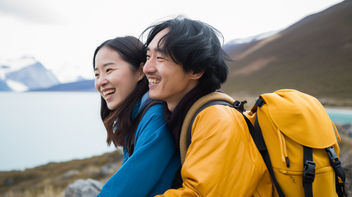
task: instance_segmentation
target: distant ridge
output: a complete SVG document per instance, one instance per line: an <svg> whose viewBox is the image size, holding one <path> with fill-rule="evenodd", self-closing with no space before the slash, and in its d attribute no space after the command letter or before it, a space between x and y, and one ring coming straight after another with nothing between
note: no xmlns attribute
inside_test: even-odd
<svg viewBox="0 0 352 197"><path fill-rule="evenodd" d="M82 81L67 83L56 85L48 88L40 89L34 89L30 91L96 91L95 87L94 86L94 80L82 80Z"/></svg>
<svg viewBox="0 0 352 197"><path fill-rule="evenodd" d="M264 39L248 43L237 44L223 48L235 61L229 62L230 72L227 82L222 86L225 91L234 95L241 94L255 95L283 88L294 88L321 98L324 97L337 99L352 98L352 1L344 1L321 12L306 17L282 31Z"/></svg>

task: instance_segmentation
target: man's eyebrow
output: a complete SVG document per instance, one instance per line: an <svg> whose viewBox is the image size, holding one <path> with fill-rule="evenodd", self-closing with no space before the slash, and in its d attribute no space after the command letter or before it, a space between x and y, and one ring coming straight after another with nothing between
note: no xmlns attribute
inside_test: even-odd
<svg viewBox="0 0 352 197"><path fill-rule="evenodd" d="M115 62L109 62L105 63L101 66L105 67L111 65L115 64L113 63ZM95 66L94 71L98 70L97 66L96 68Z"/></svg>
<svg viewBox="0 0 352 197"><path fill-rule="evenodd" d="M158 47L154 49L155 51L161 53L165 55L166 54L164 50L162 48ZM146 50L148 51L152 51L152 49L148 47L147 48Z"/></svg>

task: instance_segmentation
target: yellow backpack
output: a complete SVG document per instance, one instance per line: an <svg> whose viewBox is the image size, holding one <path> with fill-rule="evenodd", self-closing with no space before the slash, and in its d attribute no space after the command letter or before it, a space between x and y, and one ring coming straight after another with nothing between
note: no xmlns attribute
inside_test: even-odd
<svg viewBox="0 0 352 197"><path fill-rule="evenodd" d="M187 149L191 141L191 130L194 119L200 111L209 106L214 105L225 105L233 107L242 112L250 131L251 135L267 166L269 172L270 172L275 189L274 196L286 197L315 196L323 197L342 196L346 196L344 186L345 176L338 157L340 151L337 141L341 139L334 124L330 119L324 108L316 98L298 91L289 89L282 89L273 93L263 94L257 99L256 103L249 112L244 112L244 106L245 102L234 101L231 97L223 93L217 92L212 93L201 98L191 107L186 116L182 126L180 137L180 146L181 162L183 163Z"/></svg>

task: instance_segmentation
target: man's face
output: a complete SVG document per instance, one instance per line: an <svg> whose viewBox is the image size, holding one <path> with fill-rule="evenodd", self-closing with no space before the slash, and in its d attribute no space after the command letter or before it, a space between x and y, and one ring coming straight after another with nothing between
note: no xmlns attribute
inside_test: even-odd
<svg viewBox="0 0 352 197"><path fill-rule="evenodd" d="M144 66L143 70L147 77L149 82L149 96L154 99L164 100L167 104L170 111L173 111L178 102L192 89L196 86L201 75L197 74L193 74L193 72L185 72L182 65L175 63L170 56L166 54L161 51L158 45L160 39L170 31L168 29L164 29L157 34L153 39L148 46L147 53L147 60ZM163 41L160 43L162 48Z"/></svg>

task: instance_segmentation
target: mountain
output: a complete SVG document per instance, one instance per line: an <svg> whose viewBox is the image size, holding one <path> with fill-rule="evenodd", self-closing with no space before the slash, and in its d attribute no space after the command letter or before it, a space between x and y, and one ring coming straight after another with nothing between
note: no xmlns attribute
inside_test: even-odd
<svg viewBox="0 0 352 197"><path fill-rule="evenodd" d="M37 63L32 64L21 69L13 72L8 73L5 75L7 80L11 80L19 82L23 84L29 88L29 89L40 88L44 88L59 84L59 82L57 78L39 62L35 62Z"/></svg>
<svg viewBox="0 0 352 197"><path fill-rule="evenodd" d="M234 61L229 62L230 72L227 82L223 86L223 90L233 95L243 94L256 95L259 93L270 92L277 89L284 88L294 88L313 95L320 98L330 98L337 99L352 98L352 19L352 1L344 1L323 11L306 17L285 29L275 34L260 40L256 40L246 43L234 43L226 46L224 49Z"/></svg>
<svg viewBox="0 0 352 197"><path fill-rule="evenodd" d="M232 40L224 45L223 46L222 48L226 51L229 52L230 50L232 54L234 51L232 50L239 48L239 47L248 45L250 43L254 43L254 42L262 40L275 34L279 32L280 31L270 31L268 32L267 32L252 36L249 37L236 39Z"/></svg>
<svg viewBox="0 0 352 197"><path fill-rule="evenodd" d="M1 89L3 91L10 91L8 90L17 91L25 91L31 89L46 88L60 83L56 77L51 71L47 69L38 61L34 58L25 56L19 59L13 59L2 63L0 67L0 79L2 84Z"/></svg>
<svg viewBox="0 0 352 197"><path fill-rule="evenodd" d="M81 80L81 81L66 83L55 85L48 88L38 89L34 89L30 91L96 91L94 84L94 80Z"/></svg>
<svg viewBox="0 0 352 197"><path fill-rule="evenodd" d="M47 69L44 65L33 57L29 56L24 56L19 58L4 60L0 59L0 91L95 91L94 80L88 80L78 75L69 75L73 73L68 71L66 66L66 73L61 69L61 78L70 79L70 82L64 83L60 83L59 79L52 71Z"/></svg>
<svg viewBox="0 0 352 197"><path fill-rule="evenodd" d="M0 79L0 91L11 91L11 88L9 88L5 81L4 81Z"/></svg>

